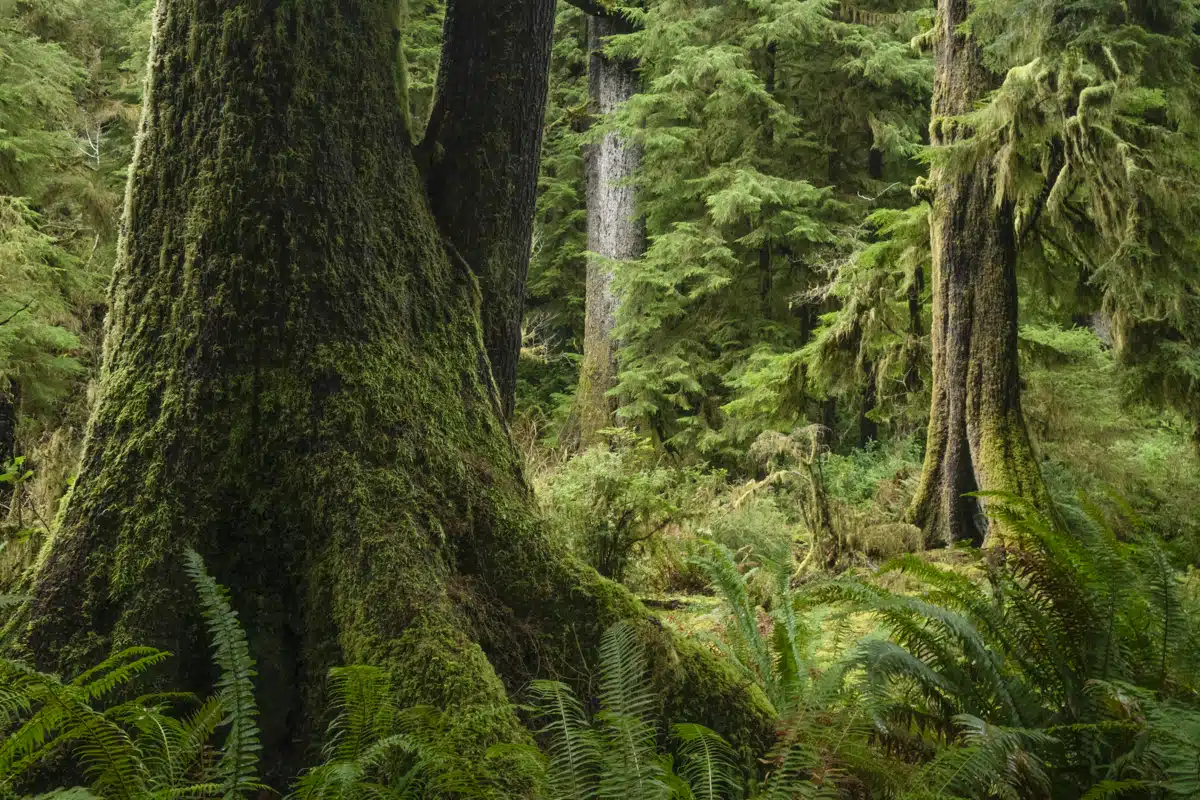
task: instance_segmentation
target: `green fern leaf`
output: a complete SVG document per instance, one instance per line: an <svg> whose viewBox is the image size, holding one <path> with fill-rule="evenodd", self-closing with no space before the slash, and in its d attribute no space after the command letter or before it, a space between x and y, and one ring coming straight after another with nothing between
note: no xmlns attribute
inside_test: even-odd
<svg viewBox="0 0 1200 800"><path fill-rule="evenodd" d="M257 768L261 747L257 725L258 711L254 695L253 679L256 675L245 634L230 603L227 590L207 574L202 558L193 550L185 552L185 566L198 593L214 649L214 659L221 673L217 685L219 698L226 715L224 722L230 726L217 768L226 798L230 798L258 789Z"/></svg>
<svg viewBox="0 0 1200 800"><path fill-rule="evenodd" d="M692 724L678 724L672 727L673 734L680 744L677 755L681 762L678 772L691 789L692 796L698 800L734 800L742 794L742 776L737 764L736 754L725 740L713 731L703 726Z"/></svg>

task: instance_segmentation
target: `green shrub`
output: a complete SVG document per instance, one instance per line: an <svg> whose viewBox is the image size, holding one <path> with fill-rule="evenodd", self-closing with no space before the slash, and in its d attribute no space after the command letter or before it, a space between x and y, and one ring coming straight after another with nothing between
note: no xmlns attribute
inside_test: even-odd
<svg viewBox="0 0 1200 800"><path fill-rule="evenodd" d="M768 494L756 494L745 498L739 503L711 516L706 522L705 531L706 537L751 560L767 560L784 563L790 560L794 541L801 532L801 526L795 524L781 508L776 497ZM734 488L733 494L738 495L738 488ZM734 497L734 503L740 498Z"/></svg>
<svg viewBox="0 0 1200 800"><path fill-rule="evenodd" d="M1193 564L1200 560L1200 520L1195 499L1200 496L1200 461L1196 457L1190 437L1191 424L1174 412L1146 405L1139 396L1129 393L1112 354L1090 329L1047 326L1024 326L1021 330L1023 374L1027 384L1022 403L1032 433L1045 459L1042 468L1051 489L1060 503L1073 504L1080 491L1098 499L1114 494L1133 507L1148 526L1183 550ZM1107 512L1117 512L1121 503L1103 501Z"/></svg>
<svg viewBox="0 0 1200 800"><path fill-rule="evenodd" d="M828 494L836 501L864 511L875 510L879 517L893 520L901 518L915 488L922 464L922 444L912 436L887 442L871 441L866 447L854 449L845 454L829 453L824 456L823 470Z"/></svg>
<svg viewBox="0 0 1200 800"><path fill-rule="evenodd" d="M706 471L701 467L675 468L667 465L649 442L626 430L610 431L611 447L597 446L574 457L548 479L538 493L551 525L569 541L574 550L605 577L623 580L635 556L645 554L668 528L705 513L724 478L723 473Z"/></svg>

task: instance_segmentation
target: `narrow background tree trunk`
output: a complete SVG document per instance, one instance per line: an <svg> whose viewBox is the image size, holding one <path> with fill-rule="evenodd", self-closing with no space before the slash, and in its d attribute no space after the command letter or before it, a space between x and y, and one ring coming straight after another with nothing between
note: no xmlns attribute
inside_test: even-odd
<svg viewBox="0 0 1200 800"><path fill-rule="evenodd" d="M510 416L514 407L526 278L528 271L555 12L555 0L450 0L445 21L446 38L439 72L437 97L425 141L432 162L428 181L431 203L441 231L478 277L483 298L482 309L483 336L505 416Z"/></svg>
<svg viewBox="0 0 1200 800"><path fill-rule="evenodd" d="M324 679L330 665L377 664L390 672L401 704L429 704L448 710L449 743L465 770L483 770L489 744L529 740L507 700L533 676L584 676L603 629L617 619L646 617L629 593L583 567L541 529L492 387L480 326L480 292L470 268L445 254L397 103L394 69L394 0L173 0L159 4L141 136L131 175L98 395L76 484L29 593L24 641L34 664L70 675L117 647L148 644L176 654L156 680L164 688L208 692L213 678L205 635L179 559L184 547L195 547L230 590L256 657L266 775L278 786L314 757L324 722ZM697 648L643 622L665 711L728 731L736 741L763 743L771 729L758 697ZM510 791L529 790L518 758L499 773ZM478 105L502 104L513 94L491 85Z"/></svg>
<svg viewBox="0 0 1200 800"><path fill-rule="evenodd" d="M577 396L581 446L596 443L599 431L613 425L616 402L607 394L617 383L617 343L614 335L619 301L614 286L614 262L639 258L645 250L645 226L637 211L636 191L631 182L640 164L640 147L611 131L587 153L587 226L588 250L594 254L587 263L584 351ZM592 116L605 117L638 93L639 81L636 62L607 57L602 50L607 37L630 31L628 23L617 14L589 17L589 91Z"/></svg>
<svg viewBox="0 0 1200 800"><path fill-rule="evenodd" d="M0 472L17 456L17 433L19 398L17 385L14 380L7 391L0 388ZM0 483L0 504L7 507L14 494L14 486L10 483ZM5 520L0 516L0 523ZM4 509L0 509L1 516Z"/></svg>
<svg viewBox="0 0 1200 800"><path fill-rule="evenodd" d="M980 490L1013 493L1044 504L1045 490L1021 410L1017 344L1018 313L1013 210L1007 202L996 203L996 190L990 165L986 161L970 172L953 172L935 165L929 180L935 194L930 221L933 268L932 354L932 401L922 480L909 514L913 522L924 529L929 544L944 544L963 538L981 545L988 528L979 501L962 495ZM971 111L995 85L995 77L984 67L980 45L960 30L968 16L968 0L941 0L938 10L931 140L935 146L946 146L971 135L954 117Z"/></svg>

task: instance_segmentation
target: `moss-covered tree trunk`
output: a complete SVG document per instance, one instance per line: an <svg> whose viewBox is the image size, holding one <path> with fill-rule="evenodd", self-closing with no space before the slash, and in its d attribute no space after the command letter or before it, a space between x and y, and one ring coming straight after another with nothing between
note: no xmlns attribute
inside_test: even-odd
<svg viewBox="0 0 1200 800"><path fill-rule="evenodd" d="M614 285L615 263L640 257L645 249L645 228L636 206L636 192L631 181L640 163L640 148L611 130L597 143L589 148L587 156L587 233L589 256L587 266L584 352L577 395L581 445L587 446L599 440L598 432L613 425L616 402L607 394L617 383L617 344L615 332L619 301ZM614 14L589 17L589 91L592 116L607 116L636 94L640 84L635 62L607 56L602 50L608 37L630 31L624 18Z"/></svg>
<svg viewBox="0 0 1200 800"><path fill-rule="evenodd" d="M1017 344L1018 310L1013 210L1007 202L997 203L992 167L985 161L969 172L936 165L928 181L932 191L931 238L933 260L932 369L932 401L922 481L910 510L911 520L923 528L931 545L965 539L981 544L988 528L978 501L963 494L980 491L1006 492L1045 502L1045 490L1021 410ZM945 147L971 134L954 118L971 110L996 84L984 64L980 45L962 30L968 13L968 0L942 0L937 9L931 143Z"/></svg>
<svg viewBox="0 0 1200 800"><path fill-rule="evenodd" d="M446 255L404 127L393 75L395 0L170 0L159 3L141 138L130 182L99 391L77 480L56 537L45 550L26 611L24 643L38 666L71 673L117 645L157 645L177 654L159 681L174 688L208 690L211 678L207 648L179 561L183 547L197 547L218 579L230 587L256 657L267 773L276 782L311 757L322 728L323 675L335 663L370 663L390 669L403 703L448 707L454 748L473 769L490 743L527 738L506 699L533 675L579 677L606 624L646 613L629 594L579 564L540 530L491 380L480 325L480 291L471 269ZM666 710L728 731L742 742L767 735L767 720L755 697L703 653L645 624ZM494 84L476 99L480 105L504 104L513 94Z"/></svg>
<svg viewBox="0 0 1200 800"><path fill-rule="evenodd" d="M439 71L437 97L424 144L430 158L429 191L434 214L445 237L476 274L482 291L483 337L506 418L514 406L526 277L528 271L555 11L555 0L451 0L446 10L446 39Z"/></svg>

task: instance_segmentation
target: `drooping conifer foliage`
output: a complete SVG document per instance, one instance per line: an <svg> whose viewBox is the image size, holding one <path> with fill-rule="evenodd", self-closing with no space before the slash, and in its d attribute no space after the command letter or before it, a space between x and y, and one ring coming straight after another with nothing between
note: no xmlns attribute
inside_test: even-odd
<svg viewBox="0 0 1200 800"><path fill-rule="evenodd" d="M498 798L960 800L1188 800L1200 794L1200 333L1197 329L1200 11L1191 0L142 0L0 1L0 798Z"/></svg>
<svg viewBox="0 0 1200 800"><path fill-rule="evenodd" d="M24 457L27 469L38 466L30 481L0 492L12 524L5 535L45 529L53 501L61 494L71 470L62 457L77 450L86 418L86 386L98 361L98 344L103 315L103 293L111 268L127 166L132 149L148 35L148 2L103 1L99 2L32 2L6 5L1 22L0 128L5 131L0 170L0 424L0 458Z"/></svg>

